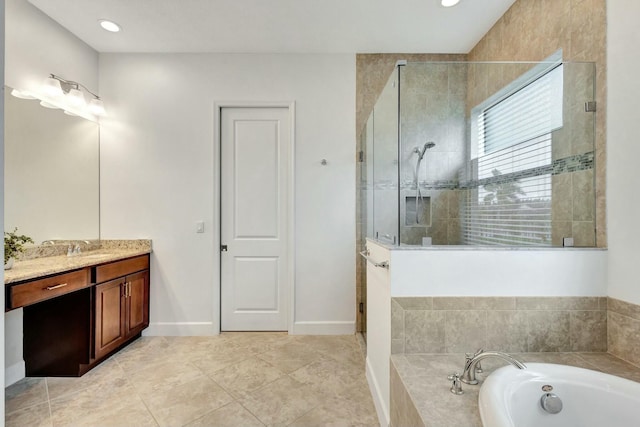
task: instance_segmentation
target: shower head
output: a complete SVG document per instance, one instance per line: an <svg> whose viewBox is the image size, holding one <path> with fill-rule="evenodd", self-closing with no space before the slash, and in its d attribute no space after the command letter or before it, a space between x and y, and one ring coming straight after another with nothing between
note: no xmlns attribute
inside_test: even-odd
<svg viewBox="0 0 640 427"><path fill-rule="evenodd" d="M423 149L421 149L417 147L414 150L414 152L418 154L420 160L422 160L423 157L427 149L433 148L436 144L434 142L430 141L431 142L426 142L422 148Z"/></svg>

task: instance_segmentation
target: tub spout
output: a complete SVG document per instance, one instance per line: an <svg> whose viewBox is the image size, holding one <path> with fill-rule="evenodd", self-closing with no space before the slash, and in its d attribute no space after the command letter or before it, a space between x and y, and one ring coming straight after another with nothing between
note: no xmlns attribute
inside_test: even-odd
<svg viewBox="0 0 640 427"><path fill-rule="evenodd" d="M472 356L468 353L464 370L462 376L461 381L467 384L475 385L479 383L476 377L476 366L481 360L492 357L500 359L509 363L519 369L525 369L526 365L514 357L506 353L493 351L486 351L479 350Z"/></svg>

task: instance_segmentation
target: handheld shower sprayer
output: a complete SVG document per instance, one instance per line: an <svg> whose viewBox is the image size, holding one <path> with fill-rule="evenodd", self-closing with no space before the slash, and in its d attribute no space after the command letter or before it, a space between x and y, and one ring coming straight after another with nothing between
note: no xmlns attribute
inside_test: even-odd
<svg viewBox="0 0 640 427"><path fill-rule="evenodd" d="M420 161L422 160L427 149L433 148L435 145L435 143L431 141L430 142L426 142L421 149L417 146L414 150L414 152L418 154L419 160Z"/></svg>
<svg viewBox="0 0 640 427"><path fill-rule="evenodd" d="M416 165L415 175L416 197L416 216L415 218L416 224L420 224L419 202L423 201L422 194L420 188L419 179L420 165L427 150L432 148L436 145L433 141L428 141L421 148L415 147L413 152L418 154L418 159Z"/></svg>

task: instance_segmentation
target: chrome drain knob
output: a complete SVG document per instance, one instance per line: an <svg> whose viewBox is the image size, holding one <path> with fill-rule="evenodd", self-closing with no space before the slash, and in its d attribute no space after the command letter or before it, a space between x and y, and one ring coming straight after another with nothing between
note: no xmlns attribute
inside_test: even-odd
<svg viewBox="0 0 640 427"><path fill-rule="evenodd" d="M556 414L560 412L563 408L563 404L560 398L556 394L552 393L546 393L542 395L540 400L540 404L543 410L551 414Z"/></svg>

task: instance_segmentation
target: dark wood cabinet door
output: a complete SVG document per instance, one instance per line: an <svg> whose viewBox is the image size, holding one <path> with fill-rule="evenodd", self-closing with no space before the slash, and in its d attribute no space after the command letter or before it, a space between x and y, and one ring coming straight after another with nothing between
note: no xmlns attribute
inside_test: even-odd
<svg viewBox="0 0 640 427"><path fill-rule="evenodd" d="M127 298L125 299L126 305L126 314L127 320L126 325L127 329L126 333L127 337L134 335L138 333L148 326L149 322L149 270L126 276L127 287L128 286Z"/></svg>
<svg viewBox="0 0 640 427"><path fill-rule="evenodd" d="M126 332L125 325L126 317L124 300L125 282L123 277L112 281L101 284L96 286L95 299L96 310L95 311L95 357L99 358L107 354L119 346L126 338Z"/></svg>

